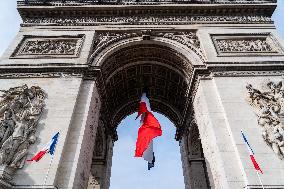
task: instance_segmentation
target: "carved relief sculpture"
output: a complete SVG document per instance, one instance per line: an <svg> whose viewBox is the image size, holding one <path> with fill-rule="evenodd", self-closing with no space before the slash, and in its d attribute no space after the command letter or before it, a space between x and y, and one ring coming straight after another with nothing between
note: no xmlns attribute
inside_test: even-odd
<svg viewBox="0 0 284 189"><path fill-rule="evenodd" d="M20 53L25 54L65 54L72 55L75 53L76 45L76 41L72 40L37 40L35 41L28 41L25 46Z"/></svg>
<svg viewBox="0 0 284 189"><path fill-rule="evenodd" d="M134 15L130 16L117 16L115 17L111 16L81 17L77 17L65 16L57 18L50 17L32 18L25 18L23 21L25 26L26 25L53 24L51 25L99 25L111 23L111 24L120 25L126 24L135 25L147 25L151 24L156 25L169 25L173 24L178 25L182 25L200 23L257 23L255 22L264 23L270 23L272 22L270 17L262 16L254 16L256 15L250 16L251 15L245 16L178 16L172 15L174 16L153 16L143 15L137 16Z"/></svg>
<svg viewBox="0 0 284 189"><path fill-rule="evenodd" d="M171 32L167 32L165 31L161 32L157 32L149 30L145 30L145 31L141 30L143 31L125 33L112 31L114 32L102 32L97 34L95 38L94 48L94 52L92 56L93 57L97 55L102 52L105 48L117 42L127 39L138 37L143 37L144 33L152 37L160 37L169 39L177 42L186 46L198 54L198 56L202 59L204 59L204 57L201 49L200 42L196 34L196 31L191 31Z"/></svg>
<svg viewBox="0 0 284 189"><path fill-rule="evenodd" d="M83 37L83 36L79 35L81 36L62 36L52 37L30 36L25 36L23 40L20 43L16 50L11 57L12 58L21 58L52 57L54 58L59 57L59 58L66 57L77 57L82 45Z"/></svg>
<svg viewBox="0 0 284 189"><path fill-rule="evenodd" d="M217 35L212 35L213 42L215 46L218 55L221 56L240 56L263 55L267 56L268 55L278 55L283 54L283 50L280 46L274 39L272 35L267 33L262 33L264 34L236 34L225 36L227 35L215 34Z"/></svg>
<svg viewBox="0 0 284 189"><path fill-rule="evenodd" d="M271 82L267 83L267 90L263 92L254 88L251 84L247 85L248 95L247 100L251 106L258 117L258 123L262 130L262 137L266 142L281 159L284 159L284 87L282 81L278 83Z"/></svg>
<svg viewBox="0 0 284 189"><path fill-rule="evenodd" d="M17 87L6 90L1 90L0 101L0 166L7 166L14 169L23 168L25 160L28 153L29 146L35 142L36 138L35 134L40 116L44 107L44 101L46 97L45 92L41 88L36 86L29 87L25 85Z"/></svg>

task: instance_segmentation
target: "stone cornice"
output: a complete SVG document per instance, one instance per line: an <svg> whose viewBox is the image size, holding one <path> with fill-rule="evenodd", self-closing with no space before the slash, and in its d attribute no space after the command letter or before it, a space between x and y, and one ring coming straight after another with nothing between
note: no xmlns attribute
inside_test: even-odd
<svg viewBox="0 0 284 189"><path fill-rule="evenodd" d="M73 77L77 77L89 80L93 80L97 77L100 72L100 69L96 67L80 66L72 65L74 66L68 66L40 65L37 66L33 65L29 65L31 66L23 65L15 65L7 66L3 65L5 66L0 66L0 78L44 78Z"/></svg>
<svg viewBox="0 0 284 189"><path fill-rule="evenodd" d="M173 21L171 22L177 22L184 21L176 18L179 17L196 17L200 16L205 18L207 16L214 17L235 17L252 16L270 18L276 7L276 3L255 4L250 4L175 4L153 5L74 5L70 6L68 5L56 6L37 6L19 5L18 10L25 24L32 23L32 24L57 23L64 23L63 21L67 19L69 24L73 22L76 23L80 22L79 19L84 20L81 22L96 22L104 24L108 22L119 22L111 19L115 14L116 18L122 18L127 23L134 18L145 20L145 15L154 18L159 18L171 17ZM263 19L251 19L253 20L239 20L239 23L249 21L257 23L263 23ZM210 22L215 21L206 19L204 20L196 18L191 18L187 21L198 22L206 21ZM215 18L216 21L233 21L235 20L225 19L224 20ZM44 19L43 23L35 19ZM164 21L171 21L171 18Z"/></svg>
<svg viewBox="0 0 284 189"><path fill-rule="evenodd" d="M75 6L96 5L150 5L154 4L155 5L176 4L258 4L275 3L278 1L276 0L233 0L235 1L229 0L196 0L198 1L192 0L186 0L188 1L180 0L162 0L164 1L156 0L50 0L43 2L45 1L39 0L29 0L27 4L24 0L18 0L17 4L22 6L26 5L31 6Z"/></svg>

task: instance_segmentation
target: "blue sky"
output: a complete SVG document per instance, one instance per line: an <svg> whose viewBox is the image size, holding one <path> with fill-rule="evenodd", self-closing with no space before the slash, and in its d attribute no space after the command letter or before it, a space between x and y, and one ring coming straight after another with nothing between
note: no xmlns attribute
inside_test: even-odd
<svg viewBox="0 0 284 189"><path fill-rule="evenodd" d="M118 127L119 140L115 143L114 150L111 183L110 189L119 189L123 188L128 189L169 189L180 189L184 188L183 177L181 163L181 159L178 142L174 140L175 128L173 124L164 116L157 113L153 113L160 122L164 134L160 137L157 137L154 141L154 148L156 160L155 167L148 171L147 168L147 162L140 158L134 158L135 144L137 136L137 131L140 124L138 119L135 121L136 112L124 119Z"/></svg>
<svg viewBox="0 0 284 189"><path fill-rule="evenodd" d="M118 128L119 140L115 143L113 161L111 181L111 189L122 189L120 188L129 189L161 189L159 188L168 189L180 189L184 188L180 156L178 142L174 141L175 128L171 122L164 116L156 113L155 115L160 121L163 131L163 136L155 139L156 166L150 171L147 170L147 165L145 161L141 159L134 158L135 143L137 135L137 131L139 126L139 121L135 121L135 115L133 114L124 119ZM11 42L18 31L21 20L16 9L16 0L0 0L0 56ZM283 20L284 16L284 0L278 0L278 7L273 16L278 32L284 37L284 24Z"/></svg>

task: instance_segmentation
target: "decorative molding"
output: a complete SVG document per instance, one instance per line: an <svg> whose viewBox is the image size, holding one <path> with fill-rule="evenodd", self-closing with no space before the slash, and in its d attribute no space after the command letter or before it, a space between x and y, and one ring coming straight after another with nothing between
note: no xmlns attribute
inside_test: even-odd
<svg viewBox="0 0 284 189"><path fill-rule="evenodd" d="M85 78L84 74L82 73L63 73L57 72L55 73L52 72L48 73L0 73L0 79L18 78L67 78L72 77ZM89 80L91 77L87 75L88 76L86 76Z"/></svg>
<svg viewBox="0 0 284 189"><path fill-rule="evenodd" d="M125 39L128 39L141 36L138 32L120 33L122 32L114 32L104 31L106 32L101 32L96 34L95 41L94 45L93 46L94 51L92 55L92 56L96 56L97 55L101 52L107 47L115 43Z"/></svg>
<svg viewBox="0 0 284 189"><path fill-rule="evenodd" d="M71 58L78 57L83 43L84 37L84 35L79 35L77 36L25 36L16 49L10 58Z"/></svg>
<svg viewBox="0 0 284 189"><path fill-rule="evenodd" d="M97 16L89 17L91 16L74 17L70 16L66 17L62 17L56 18L57 17L24 18L22 26L29 26L42 24L45 25L63 25L67 26L72 25L122 25L126 24L131 25L184 25L200 23L212 24L219 23L241 23L245 24L254 23L272 23L271 17L267 16L250 15L242 16L237 16L239 15L233 16L188 16L184 15L182 16L176 15L170 16L166 15L162 16L158 16L152 15L154 16L141 15L137 16L134 15L130 16Z"/></svg>
<svg viewBox="0 0 284 189"><path fill-rule="evenodd" d="M284 159L284 89L283 82L281 81L276 83L274 82L268 82L265 87L266 89L264 92L254 88L250 83L246 86L248 94L246 99L253 109L258 118L258 123L261 128L262 132L262 136L265 141L273 150L277 154L280 159Z"/></svg>
<svg viewBox="0 0 284 189"><path fill-rule="evenodd" d="M89 5L141 5L152 5L169 4L259 4L272 3L276 3L276 0L233 0L235 1L227 0L214 0L216 1L208 0L197 0L193 1L189 0L188 1L180 0L144 0L140 1L132 0L83 0L79 1L69 0L51 0L47 1L37 0L29 0L26 4L24 0L20 0L19 2L18 0L18 5L27 6L37 6L41 5L48 6L64 6L68 5L68 6Z"/></svg>
<svg viewBox="0 0 284 189"><path fill-rule="evenodd" d="M36 140L35 134L37 129L38 123L45 105L44 101L46 97L45 92L41 88L37 86L33 86L29 88L27 85L11 88L7 90L1 90L0 100L0 164L4 169L6 173L8 168L14 170L22 168L25 163L29 148ZM9 180L5 175L4 177Z"/></svg>
<svg viewBox="0 0 284 189"><path fill-rule="evenodd" d="M279 43L278 43L270 33L259 33L255 34L215 34L211 35L218 56L262 56L283 55L283 50Z"/></svg>
<svg viewBox="0 0 284 189"><path fill-rule="evenodd" d="M195 52L202 60L206 60L203 54L201 49L200 42L196 34L196 31L179 31L173 32L161 31L143 30L141 31L136 31L125 33L127 32L119 32L115 31L111 32L107 31L101 31L96 35L95 39L94 48L94 52L92 55L93 57L97 55L101 52L107 47L115 43L123 40L137 37L141 37L141 38L150 40L152 36L153 37L160 37L172 40L184 45Z"/></svg>
<svg viewBox="0 0 284 189"><path fill-rule="evenodd" d="M196 36L196 31L186 31L184 32L168 32L158 33L155 35L161 37L165 38L170 39L188 47L188 48L192 50L203 60L205 60L201 47L200 42L197 35Z"/></svg>
<svg viewBox="0 0 284 189"><path fill-rule="evenodd" d="M202 77L204 79L212 79L212 77L234 77L257 76L280 76L284 75L284 69L283 71L279 70L267 71L247 71L237 70L235 71L218 71L214 72L212 71L208 76L208 74Z"/></svg>

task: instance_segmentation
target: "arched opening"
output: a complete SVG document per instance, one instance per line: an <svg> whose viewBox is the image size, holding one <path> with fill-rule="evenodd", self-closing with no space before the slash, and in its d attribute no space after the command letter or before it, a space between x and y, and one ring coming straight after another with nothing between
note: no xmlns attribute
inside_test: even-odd
<svg viewBox="0 0 284 189"><path fill-rule="evenodd" d="M118 134L119 140L115 142L114 146L112 164L112 170L110 182L110 189L119 189L123 186L125 188L132 188L139 189L146 188L150 189L165 188L171 188L184 189L184 182L182 170L181 158L179 150L179 143L174 139L175 135L175 126L169 119L162 115L157 113L154 113L161 125L163 131L163 135L155 139L154 144L154 149L156 160L155 167L148 171L147 168L147 162L141 158L135 158L134 153L138 127L140 126L139 120L135 120L136 112L126 117L118 126Z"/></svg>
<svg viewBox="0 0 284 189"><path fill-rule="evenodd" d="M148 97L151 104L152 111L160 113L167 117L176 127L177 131L184 131L189 129L188 112L190 108L190 87L193 77L195 66L200 66L202 61L198 57L192 50L176 47L175 42L169 41L165 42L165 40L160 38L148 38L146 40L142 37L137 39L131 39L118 42L109 47L107 47L94 57L92 64L99 67L101 71L97 79L102 105L100 118L102 122L99 127L103 127L98 130L104 134L105 147L99 147L95 144L95 150L105 149L102 158L97 158L97 154L94 154L92 170L93 185L97 185L102 189L108 189L110 184L110 180L114 142L118 139L117 132L117 127L125 117L137 111L139 101L144 87L147 86L149 89ZM187 183L191 173L197 175L202 172L201 176L206 180L204 174L205 169L203 164L198 165L201 170L187 174L188 170L192 164L188 162L188 142L182 142L188 140L187 136L182 138L178 138L180 147L185 187L190 188L189 184ZM201 188L208 187L205 180L204 182L206 186ZM196 159L198 162L202 157ZM89 187L90 189L97 187Z"/></svg>

